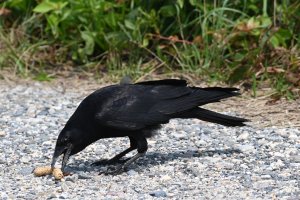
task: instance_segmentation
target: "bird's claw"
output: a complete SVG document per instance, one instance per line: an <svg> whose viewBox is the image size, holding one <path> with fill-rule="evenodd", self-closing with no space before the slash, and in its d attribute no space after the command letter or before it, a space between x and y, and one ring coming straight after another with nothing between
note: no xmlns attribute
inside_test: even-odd
<svg viewBox="0 0 300 200"><path fill-rule="evenodd" d="M91 166L107 165L111 164L111 160L107 159L103 159L103 160L96 161L91 164Z"/></svg>

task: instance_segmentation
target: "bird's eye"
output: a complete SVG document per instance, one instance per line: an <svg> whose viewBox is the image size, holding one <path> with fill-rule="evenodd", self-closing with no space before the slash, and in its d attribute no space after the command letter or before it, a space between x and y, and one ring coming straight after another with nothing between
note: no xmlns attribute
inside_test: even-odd
<svg viewBox="0 0 300 200"><path fill-rule="evenodd" d="M65 143L69 142L70 138L68 137L64 137L62 140L63 143Z"/></svg>

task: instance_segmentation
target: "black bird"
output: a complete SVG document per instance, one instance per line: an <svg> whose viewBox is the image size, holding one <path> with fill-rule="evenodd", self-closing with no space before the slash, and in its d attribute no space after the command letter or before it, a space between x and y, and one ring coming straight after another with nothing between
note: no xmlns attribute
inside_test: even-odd
<svg viewBox="0 0 300 200"><path fill-rule="evenodd" d="M110 164L122 161L119 159L129 152L136 149L138 153L123 164L118 166L113 170L106 173L115 174L122 172L127 166L146 153L148 147L146 138L151 137L155 131L162 124L168 123L171 118L194 118L227 126L245 126L246 119L225 115L198 107L205 104L221 101L221 99L239 95L238 89L234 88L208 87L209 88L190 87L185 80L167 79L155 81L141 82L133 84L129 82L125 84L120 84L108 86L95 91L84 99L70 118L58 136L51 166L54 167L58 157L63 153L62 169L63 171L70 156L78 153L94 142L102 138L123 137L129 137L130 143L130 147L116 156L109 160L95 162L94 165L105 164Z"/></svg>

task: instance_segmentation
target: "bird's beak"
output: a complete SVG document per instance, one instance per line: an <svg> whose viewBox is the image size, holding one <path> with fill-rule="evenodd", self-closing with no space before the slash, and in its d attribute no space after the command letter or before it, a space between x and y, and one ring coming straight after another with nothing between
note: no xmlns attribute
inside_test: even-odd
<svg viewBox="0 0 300 200"><path fill-rule="evenodd" d="M63 171L71 154L72 148L72 144L70 144L65 147L56 147L55 150L51 164L51 166L53 169L58 158L61 154L64 154L63 157L61 169Z"/></svg>

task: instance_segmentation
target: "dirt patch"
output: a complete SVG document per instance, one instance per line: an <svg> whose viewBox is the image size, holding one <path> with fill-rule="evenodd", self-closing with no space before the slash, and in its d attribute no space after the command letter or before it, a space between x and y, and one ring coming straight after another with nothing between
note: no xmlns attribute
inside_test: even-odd
<svg viewBox="0 0 300 200"><path fill-rule="evenodd" d="M299 113L300 107L300 101L298 100L292 101L288 101L284 99L279 100L274 103L270 104L270 99L262 99L258 98L256 99L250 98L246 96L241 96L243 97L238 97L232 98L220 103L215 103L206 106L211 109L226 112L233 112L240 116L248 119L252 122L248 123L256 127L269 127L273 126L280 127L300 127L300 111Z"/></svg>

